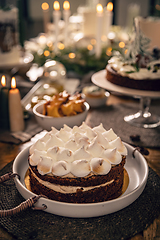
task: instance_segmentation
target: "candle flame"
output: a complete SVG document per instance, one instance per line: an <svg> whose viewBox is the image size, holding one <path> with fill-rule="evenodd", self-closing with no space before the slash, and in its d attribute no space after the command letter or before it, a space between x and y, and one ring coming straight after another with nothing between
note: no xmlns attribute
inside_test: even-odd
<svg viewBox="0 0 160 240"><path fill-rule="evenodd" d="M3 75L1 79L1 83L4 88L6 85L6 79L4 75Z"/></svg>
<svg viewBox="0 0 160 240"><path fill-rule="evenodd" d="M60 11L60 5L58 1L55 1L53 5L54 10L58 11L59 9Z"/></svg>
<svg viewBox="0 0 160 240"><path fill-rule="evenodd" d="M49 4L47 2L43 2L45 3L42 3L41 8L42 6L42 10L48 10L49 8Z"/></svg>
<svg viewBox="0 0 160 240"><path fill-rule="evenodd" d="M113 9L113 3L111 2L110 1L107 5L107 9L108 11L112 11Z"/></svg>
<svg viewBox="0 0 160 240"><path fill-rule="evenodd" d="M103 12L103 8L101 4L97 4L96 9L97 13L102 13Z"/></svg>
<svg viewBox="0 0 160 240"><path fill-rule="evenodd" d="M70 8L70 3L68 1L64 1L63 6L64 10L69 10Z"/></svg>
<svg viewBox="0 0 160 240"><path fill-rule="evenodd" d="M11 82L11 88L16 88L16 82L15 77L12 77Z"/></svg>

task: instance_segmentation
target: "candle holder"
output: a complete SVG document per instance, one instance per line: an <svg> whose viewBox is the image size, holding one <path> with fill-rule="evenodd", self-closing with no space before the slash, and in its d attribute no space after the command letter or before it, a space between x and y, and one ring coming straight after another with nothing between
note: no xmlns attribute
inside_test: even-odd
<svg viewBox="0 0 160 240"><path fill-rule="evenodd" d="M140 109L137 113L128 115L124 117L124 121L125 121L130 124L138 127L149 128L154 128L160 126L160 117L156 115L152 114L151 114L150 110L151 98L149 97L141 97L140 100Z"/></svg>

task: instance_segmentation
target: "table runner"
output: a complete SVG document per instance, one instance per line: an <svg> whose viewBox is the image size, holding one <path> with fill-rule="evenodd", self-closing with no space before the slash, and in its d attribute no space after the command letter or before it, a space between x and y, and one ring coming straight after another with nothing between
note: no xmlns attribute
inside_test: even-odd
<svg viewBox="0 0 160 240"><path fill-rule="evenodd" d="M34 211L30 209L13 216L0 218L0 224L17 239L29 240L30 239L44 240L55 239L81 239L79 240L88 239L100 240L102 239L115 240L126 239L131 237L147 228L160 213L160 177L149 167L149 174L146 186L143 192L137 200L127 207L117 212L105 216L92 218L84 218L80 219L58 216L40 211ZM17 190L13 180L9 180L9 181L0 185L0 209L9 209L18 205L24 200ZM0 176L12 170L12 161L0 171Z"/></svg>
<svg viewBox="0 0 160 240"><path fill-rule="evenodd" d="M91 127L93 127L102 123L106 130L112 128L117 135L120 136L123 141L130 144L138 146L155 148L159 148L160 146L160 125L156 128L151 129L147 129L134 126L124 121L124 116L136 113L139 109L139 105L136 103L126 103L124 104L111 105L93 109L92 108L90 117L87 122ZM160 116L160 107L156 106L151 106L151 111L152 113ZM139 135L140 137L140 141L132 141L130 137L133 135Z"/></svg>
<svg viewBox="0 0 160 240"><path fill-rule="evenodd" d="M146 147L150 147L159 148L160 146L160 126L156 128L150 129L146 129L133 126L123 120L124 116L137 111L139 106L138 103L127 103L129 104L124 103L126 104L121 104L106 106L98 108L92 109L91 110L90 118L86 120L88 125L89 124L92 128L93 127L100 124L100 123L104 123L103 124L106 129L114 128L113 129L118 136L120 136L123 141L130 144L135 145ZM26 121L26 129L24 133L28 135L24 137L24 142L28 140L33 136L43 130L40 126L39 126L34 117L33 114L30 114L30 118ZM17 144L21 143L22 141L12 136L11 136L10 132L1 132L0 130L0 141L5 142L7 142ZM151 106L151 111L156 114L160 115L160 108L156 106ZM132 141L130 137L132 135L136 135L136 134L140 135L140 141Z"/></svg>

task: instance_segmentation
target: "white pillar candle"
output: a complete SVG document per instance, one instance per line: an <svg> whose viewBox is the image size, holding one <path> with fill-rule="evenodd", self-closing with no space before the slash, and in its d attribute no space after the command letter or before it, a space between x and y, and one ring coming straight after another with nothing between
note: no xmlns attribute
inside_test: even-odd
<svg viewBox="0 0 160 240"><path fill-rule="evenodd" d="M97 4L96 8L97 14L96 12L97 22L96 37L96 43L95 50L96 56L98 59L101 55L101 50L102 52L101 45L101 40L102 32L103 16L103 8L101 4Z"/></svg>
<svg viewBox="0 0 160 240"><path fill-rule="evenodd" d="M108 34L110 30L111 24L112 26L113 16L113 11L112 13L113 7L113 3L111 2L110 1L107 5L104 16L105 21L104 19L104 32L106 37L108 38Z"/></svg>
<svg viewBox="0 0 160 240"><path fill-rule="evenodd" d="M12 132L23 131L24 129L24 124L23 111L21 103L21 99L19 90L16 87L16 82L14 76L11 81L11 90L9 92L9 113L10 125L10 129Z"/></svg>
<svg viewBox="0 0 160 240"><path fill-rule="evenodd" d="M64 32L64 44L66 48L68 45L68 33L69 21L70 13L71 15L70 8L70 3L68 1L64 1L63 6L63 10L64 8L63 13L63 18L65 23Z"/></svg>
<svg viewBox="0 0 160 240"><path fill-rule="evenodd" d="M49 18L49 6L47 2L43 2L45 3L42 3L41 8L42 6L43 13L43 17L44 31L46 34L48 32L48 28Z"/></svg>
<svg viewBox="0 0 160 240"><path fill-rule="evenodd" d="M139 5L135 3L130 3L132 4L129 4L127 11L127 27L128 31L132 32L134 24L133 25L134 21L134 18L140 15L140 5Z"/></svg>
<svg viewBox="0 0 160 240"><path fill-rule="evenodd" d="M61 17L60 6L60 5L58 1L55 1L53 5L54 11L53 10L53 15L55 30L55 40L54 47L56 54L58 50L58 45L59 29L59 22Z"/></svg>

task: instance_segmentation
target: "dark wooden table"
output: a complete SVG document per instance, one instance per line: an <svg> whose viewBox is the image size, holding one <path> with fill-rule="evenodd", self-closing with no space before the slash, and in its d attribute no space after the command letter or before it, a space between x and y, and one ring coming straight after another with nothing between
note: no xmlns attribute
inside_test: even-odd
<svg viewBox="0 0 160 240"><path fill-rule="evenodd" d="M2 169L7 163L11 162L24 147L23 144L17 145L5 143L0 142L0 169ZM131 238L131 240L160 240L160 216L154 220L153 224L150 225L147 229L142 232ZM160 150L158 149L148 149L150 154L146 157L145 157L149 166L160 176ZM125 98L126 97L115 96L111 94L109 98L107 103L108 105L113 104L125 103L127 101L134 101L136 100ZM6 230L1 227L0 228L0 239L7 240L13 240L16 239L12 237ZM160 102L158 99L158 104L160 107ZM89 114L88 118L91 117Z"/></svg>

